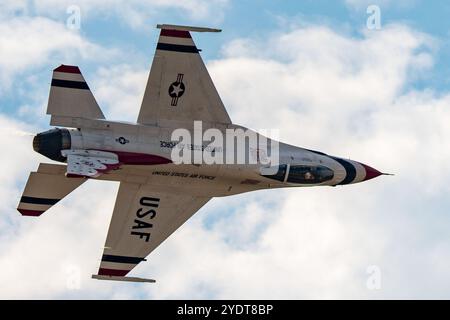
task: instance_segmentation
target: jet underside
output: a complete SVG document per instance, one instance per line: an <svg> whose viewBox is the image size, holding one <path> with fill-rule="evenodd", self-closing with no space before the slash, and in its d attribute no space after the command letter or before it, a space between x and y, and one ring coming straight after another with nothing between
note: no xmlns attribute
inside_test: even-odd
<svg viewBox="0 0 450 320"><path fill-rule="evenodd" d="M35 151L59 163L41 163L36 171L31 172L18 206L18 211L25 216L40 216L85 182L91 180L119 181L120 185L99 268L93 279L144 282L155 282L152 280L126 276L176 230L212 198L264 189L292 187L333 186L352 184L372 179L383 173L359 162L331 156L324 153L293 146L269 139L256 132L232 123L191 36L191 32L220 32L216 29L170 25L157 25L161 30L137 123L107 121L79 68L75 66L61 65L53 71L47 114L51 115L50 124L56 128L37 134L32 143ZM216 145L229 131L235 131L242 144L235 148L228 144ZM191 142L175 140L174 133L180 129L187 136L195 138ZM214 133L214 145L195 137L203 136ZM187 155L188 161L177 161L179 154ZM256 137L258 144L247 142L246 137ZM203 126L200 131L197 126L199 122Z"/></svg>

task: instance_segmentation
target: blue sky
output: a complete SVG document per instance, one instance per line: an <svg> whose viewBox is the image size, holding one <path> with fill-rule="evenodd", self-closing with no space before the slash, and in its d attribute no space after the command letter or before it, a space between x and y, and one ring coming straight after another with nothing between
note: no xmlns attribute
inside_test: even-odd
<svg viewBox="0 0 450 320"><path fill-rule="evenodd" d="M84 8L80 5L82 16L80 34L90 41L108 48L114 47L135 52L143 65L149 66L159 32L153 27L158 23L194 24L206 20L206 24L218 26L224 30L220 36L212 35L204 35L199 46L204 49L203 56L206 61L221 57L221 51L226 43L236 38L247 37L263 39L268 35L279 32L292 23L301 25L318 23L354 37L361 37L361 32L365 27L368 16L366 12L367 5L351 5L344 1L329 1L325 0L311 1L276 1L263 0L259 1L239 1L227 2L221 9L220 18L207 19L193 19L182 10L175 8L168 8L160 10L138 27L133 27L120 16L111 11L106 10L94 13L90 12L86 14ZM396 3L391 1L382 1L380 5L382 24L403 24L433 36L438 43L438 49L436 53L433 68L407 85L422 89L429 88L438 91L445 91L450 83L450 63L448 57L450 53L449 26L447 18L450 14L450 4L443 1L430 2L415 0ZM39 77L39 83L32 83L36 86L44 86L49 79L49 70L59 63L74 64L82 64L83 71L87 76L103 63L98 58L93 65L88 58L74 61L57 61L38 66L32 75ZM8 112L14 112L17 105L34 99L27 97L28 87L21 77L15 85L20 87L21 94L17 95L18 90L8 90L2 94L2 108ZM32 1L27 8L27 16L48 17L64 25L69 15L61 9L37 11ZM24 16L24 10L20 7L13 11L16 16ZM109 62L105 61L103 65L108 66Z"/></svg>
<svg viewBox="0 0 450 320"><path fill-rule="evenodd" d="M5 205L0 212L1 298L393 298L448 298L450 294L449 270L450 257L448 181L450 174L448 143L450 114L450 41L450 5L447 1L391 0L294 1L160 0L150 3L89 0L0 1L0 125L2 157L0 196ZM137 267L134 275L157 278L157 284L152 287L93 281L88 278L97 269L118 185L93 182L77 190L39 220L24 219L14 210L29 171L46 160L32 151L30 134L47 129L49 119L45 112L52 69L62 63L79 65L101 107L109 118L132 121L136 118L158 36L157 23L185 24L222 28L223 33L193 35L233 122L255 128L279 128L283 141L358 160L396 175L345 188L272 190L212 200L153 254L145 265ZM67 6L76 3L81 9L81 30L66 29ZM367 30L368 4L380 5L382 26L380 30ZM381 288L374 290L367 288L370 265L381 269Z"/></svg>

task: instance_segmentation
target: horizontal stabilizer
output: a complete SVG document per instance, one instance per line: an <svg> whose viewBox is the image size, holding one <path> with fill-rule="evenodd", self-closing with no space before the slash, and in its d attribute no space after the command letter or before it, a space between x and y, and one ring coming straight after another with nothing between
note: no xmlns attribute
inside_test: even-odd
<svg viewBox="0 0 450 320"><path fill-rule="evenodd" d="M105 118L90 89L81 73L80 69L76 66L61 65L53 71L50 93L47 110L47 114L52 115L51 125L61 125L55 120L61 117L74 117L92 119L103 119Z"/></svg>
<svg viewBox="0 0 450 320"><path fill-rule="evenodd" d="M116 276L96 275L92 275L92 279L103 280L121 281L130 282L150 283L154 283L157 281L153 279L148 279L136 277L130 277Z"/></svg>
<svg viewBox="0 0 450 320"><path fill-rule="evenodd" d="M40 164L39 168L37 172L31 172L24 190L23 195L20 200L17 210L24 216L39 216L53 206L83 183L87 179L79 178L70 179L65 176L66 166L62 165L44 164Z"/></svg>

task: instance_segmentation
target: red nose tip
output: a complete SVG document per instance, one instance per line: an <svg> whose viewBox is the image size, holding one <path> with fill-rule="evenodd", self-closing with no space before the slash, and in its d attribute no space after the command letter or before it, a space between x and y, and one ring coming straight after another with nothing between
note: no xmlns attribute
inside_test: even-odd
<svg viewBox="0 0 450 320"><path fill-rule="evenodd" d="M382 173L375 169L367 165L361 163L361 165L365 168L366 174L366 175L363 181L366 181L377 177L381 175L382 175Z"/></svg>

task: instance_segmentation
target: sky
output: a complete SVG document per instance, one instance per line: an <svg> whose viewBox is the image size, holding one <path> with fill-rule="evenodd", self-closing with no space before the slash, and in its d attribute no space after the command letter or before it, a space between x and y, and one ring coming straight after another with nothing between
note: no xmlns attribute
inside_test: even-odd
<svg viewBox="0 0 450 320"><path fill-rule="evenodd" d="M450 5L449 1L389 0L292 1L288 0L185 0L124 1L106 0L0 0L0 166L0 200L0 298L5 299L327 299L441 299L450 297L450 199L450 151L448 147L450 132ZM223 33L193 35L233 122L255 129L279 129L281 141L364 162L395 177L383 177L361 184L332 188L299 188L261 191L212 200L148 257L148 261L133 269L133 275L157 280L156 284L149 285L91 280L90 275L97 272L118 187L118 183L93 181L86 183L38 219L22 217L15 209L30 171L36 170L38 163L50 161L32 151L32 134L49 129L49 117L45 114L52 69L61 64L79 65L107 119L136 121L158 36L157 22L222 28ZM373 28L367 9L374 4L380 10L380 28ZM73 13L80 11L80 24L74 28Z"/></svg>

